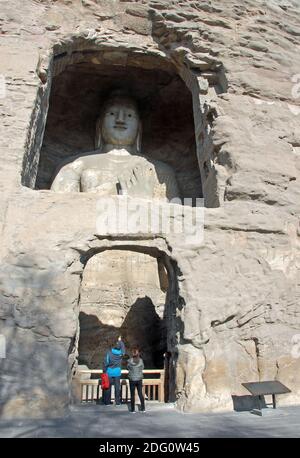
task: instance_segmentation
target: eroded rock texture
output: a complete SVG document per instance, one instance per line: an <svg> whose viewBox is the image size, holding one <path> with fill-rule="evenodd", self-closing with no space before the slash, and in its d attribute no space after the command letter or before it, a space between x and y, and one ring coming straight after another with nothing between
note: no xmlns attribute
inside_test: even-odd
<svg viewBox="0 0 300 458"><path fill-rule="evenodd" d="M300 403L300 357L296 342L300 331L299 290L300 114L299 95L300 53L299 2L295 0L195 1L163 0L120 1L2 1L0 54L1 70L1 163L0 172L1 284L0 333L7 338L7 356L1 360L0 407L2 417L50 416L63 414L71 401L71 379L77 365L82 282L85 267L93 255L110 250L138 252L156 259L168 272L168 290L165 305L168 350L172 353L171 373L175 387L174 395L178 408L189 411L232 409L232 396L247 395L240 383L247 381L279 379L293 391L278 400L282 403ZM93 117L109 77L101 71L114 67L114 75L135 74L129 81L144 106L160 112L159 117L144 113L158 135L152 138L150 124L146 133L147 150L173 165L186 195L205 196L205 240L191 244L181 235L124 232L120 234L99 233L96 222L99 215L97 196L89 194L55 194L48 189L51 171L62 156L89 148L93 140ZM183 126L180 110L171 111L176 93L172 85L184 82L191 97L182 104L187 123L178 135L177 125ZM149 93L136 75L147 70L151 73ZM163 94L163 108L155 97L156 83ZM88 103L81 114L76 113L82 99ZM190 135L193 117L195 141ZM172 115L180 123L172 126ZM165 141L166 131L171 140Z"/></svg>

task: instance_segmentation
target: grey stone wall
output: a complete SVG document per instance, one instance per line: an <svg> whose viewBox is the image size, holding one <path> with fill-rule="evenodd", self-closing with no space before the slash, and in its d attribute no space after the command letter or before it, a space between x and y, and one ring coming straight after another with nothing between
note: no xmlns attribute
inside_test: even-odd
<svg viewBox="0 0 300 458"><path fill-rule="evenodd" d="M293 343L299 332L299 157L300 139L297 76L300 72L298 1L249 1L237 2L152 1L126 2L121 1L51 2L14 1L1 3L2 29L0 48L1 74L5 76L6 94L1 99L1 163L0 172L1 288L0 331L7 339L7 358L1 360L1 413L3 417L50 416L63 414L71 401L70 382L75 359L74 340L78 331L78 300L85 255L93 250L132 245L163 254L177 263L178 299L174 322L169 324L172 340L169 344L174 353L177 407L189 411L205 411L232 408L232 395L247 395L240 384L245 381L277 378L292 389L292 393L279 399L279 403L299 403L300 359ZM206 205L204 242L190 246L179 237L141 234L138 238L130 233L115 237L97 233L97 197L93 195L62 195L34 189L53 73L60 58L62 67L75 51L101 51L105 47L157 55L174 66L192 92L198 161Z"/></svg>

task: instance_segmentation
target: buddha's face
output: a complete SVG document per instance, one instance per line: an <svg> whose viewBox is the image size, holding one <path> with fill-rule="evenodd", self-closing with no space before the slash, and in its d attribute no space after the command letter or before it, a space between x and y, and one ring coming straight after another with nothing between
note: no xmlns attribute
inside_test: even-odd
<svg viewBox="0 0 300 458"><path fill-rule="evenodd" d="M111 101L106 107L103 115L103 119L101 129L102 137L105 144L109 144L121 146L132 146L136 141L139 128L139 116L135 104L128 99L123 99L119 98Z"/></svg>

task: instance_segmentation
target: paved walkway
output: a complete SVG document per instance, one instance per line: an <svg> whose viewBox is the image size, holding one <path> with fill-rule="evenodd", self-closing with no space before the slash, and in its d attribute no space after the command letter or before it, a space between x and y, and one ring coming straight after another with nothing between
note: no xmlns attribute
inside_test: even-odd
<svg viewBox="0 0 300 458"><path fill-rule="evenodd" d="M126 404L119 407L113 406L107 406L85 405L72 408L70 414L63 419L41 420L25 420L16 422L0 421L0 437L63 437L128 438L136 437L145 438L186 438L221 437L300 437L300 407L286 407L275 409L263 409L263 416L259 417L248 412L238 412L199 414L186 414L178 412L171 404L165 405L151 404L146 413L129 414Z"/></svg>

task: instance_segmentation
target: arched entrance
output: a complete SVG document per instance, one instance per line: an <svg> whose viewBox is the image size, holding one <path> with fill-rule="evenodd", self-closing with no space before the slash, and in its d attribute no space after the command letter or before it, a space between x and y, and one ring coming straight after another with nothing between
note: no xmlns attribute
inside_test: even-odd
<svg viewBox="0 0 300 458"><path fill-rule="evenodd" d="M147 254L126 250L120 250L114 249L99 253L90 258L85 267L82 278L80 298L80 311L79 315L80 335L78 349L78 363L87 365L91 369L97 369L102 368L102 363L106 352L116 341L120 334L125 342L127 354L133 346L138 346L141 350L146 369L162 369L164 364L163 354L167 351L167 323L166 314L168 310L166 303L168 299L168 275L163 261Z"/></svg>
<svg viewBox="0 0 300 458"><path fill-rule="evenodd" d="M126 353L129 354L133 346L138 346L141 351L146 371L165 371L162 378L158 375L153 376L163 379L164 400L173 402L176 398L176 376L177 346L180 342L183 324L178 313L184 305L179 293L177 265L166 252L155 247L156 241L151 245L133 242L124 245L121 241L116 241L108 248L99 248L93 249L81 256L83 267L78 303L78 327L72 352L75 357L72 367L73 376L78 380L78 372L84 369L101 371L104 355L111 345L116 342L117 337L121 334L126 346ZM92 378L98 378L100 374L91 374ZM126 370L126 357L122 368ZM154 377L146 373L145 378ZM79 398L79 390L75 397Z"/></svg>

